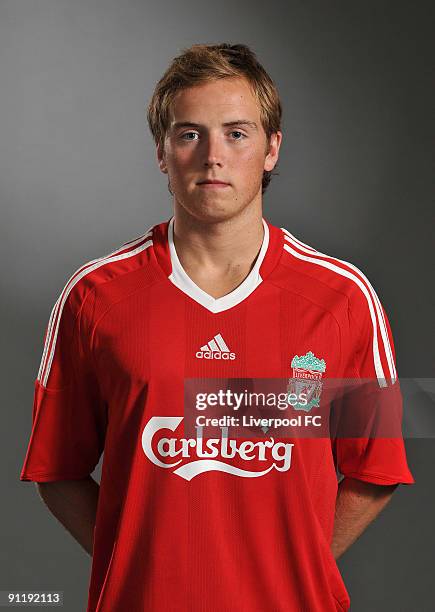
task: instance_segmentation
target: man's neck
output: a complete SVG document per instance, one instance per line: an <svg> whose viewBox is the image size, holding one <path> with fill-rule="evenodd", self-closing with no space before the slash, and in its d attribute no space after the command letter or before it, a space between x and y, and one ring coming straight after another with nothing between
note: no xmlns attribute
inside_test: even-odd
<svg viewBox="0 0 435 612"><path fill-rule="evenodd" d="M236 216L223 221L203 222L191 216L180 206L175 203L174 226L174 243L180 263L188 275L198 286L209 294L216 298L227 294L240 285L252 269L261 247L264 235L261 206L249 207Z"/></svg>

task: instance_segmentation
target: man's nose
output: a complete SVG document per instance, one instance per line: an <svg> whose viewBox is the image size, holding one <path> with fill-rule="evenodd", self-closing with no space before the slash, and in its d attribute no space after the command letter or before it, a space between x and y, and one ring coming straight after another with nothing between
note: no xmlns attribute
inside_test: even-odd
<svg viewBox="0 0 435 612"><path fill-rule="evenodd" d="M218 135L209 135L204 141L204 165L208 167L215 165L222 165L224 161L223 143L221 137Z"/></svg>

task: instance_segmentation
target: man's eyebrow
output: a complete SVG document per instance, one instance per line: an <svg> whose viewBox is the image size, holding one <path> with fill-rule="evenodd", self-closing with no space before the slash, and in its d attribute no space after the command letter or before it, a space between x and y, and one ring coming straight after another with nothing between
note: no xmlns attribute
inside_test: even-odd
<svg viewBox="0 0 435 612"><path fill-rule="evenodd" d="M245 119L239 119L241 120L237 120L223 123L223 126L228 127L238 125L244 125L248 127L252 127L253 129L257 130L258 128L257 124L253 121Z"/></svg>
<svg viewBox="0 0 435 612"><path fill-rule="evenodd" d="M224 127L241 126L243 125L251 128L255 130L259 130L257 124L253 121L245 119L235 120L226 122L221 125ZM182 121L180 122L176 122L172 124L171 129L175 130L188 127L200 129L198 128L205 127L200 124L192 122Z"/></svg>

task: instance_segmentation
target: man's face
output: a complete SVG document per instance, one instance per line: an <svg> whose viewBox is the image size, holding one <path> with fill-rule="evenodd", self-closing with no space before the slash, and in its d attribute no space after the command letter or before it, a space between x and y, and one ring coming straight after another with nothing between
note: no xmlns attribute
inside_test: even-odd
<svg viewBox="0 0 435 612"><path fill-rule="evenodd" d="M273 134L268 147L266 135L260 120L260 108L245 78L225 78L185 89L177 94L172 105L169 127L165 139L163 151L158 146L157 153L160 169L168 174L171 188L177 204L192 216L203 221L217 221L232 218L250 205L261 207L261 189L263 170L272 170L277 162L282 133ZM223 181L225 185L202 183L208 180Z"/></svg>

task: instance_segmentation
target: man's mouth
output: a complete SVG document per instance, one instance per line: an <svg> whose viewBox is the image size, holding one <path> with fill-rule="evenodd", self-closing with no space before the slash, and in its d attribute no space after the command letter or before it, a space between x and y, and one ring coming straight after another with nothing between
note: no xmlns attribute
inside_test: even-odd
<svg viewBox="0 0 435 612"><path fill-rule="evenodd" d="M229 184L225 182L217 180L206 180L196 183L199 185L203 187L207 187L211 188L215 187L216 188L220 188L229 186Z"/></svg>

